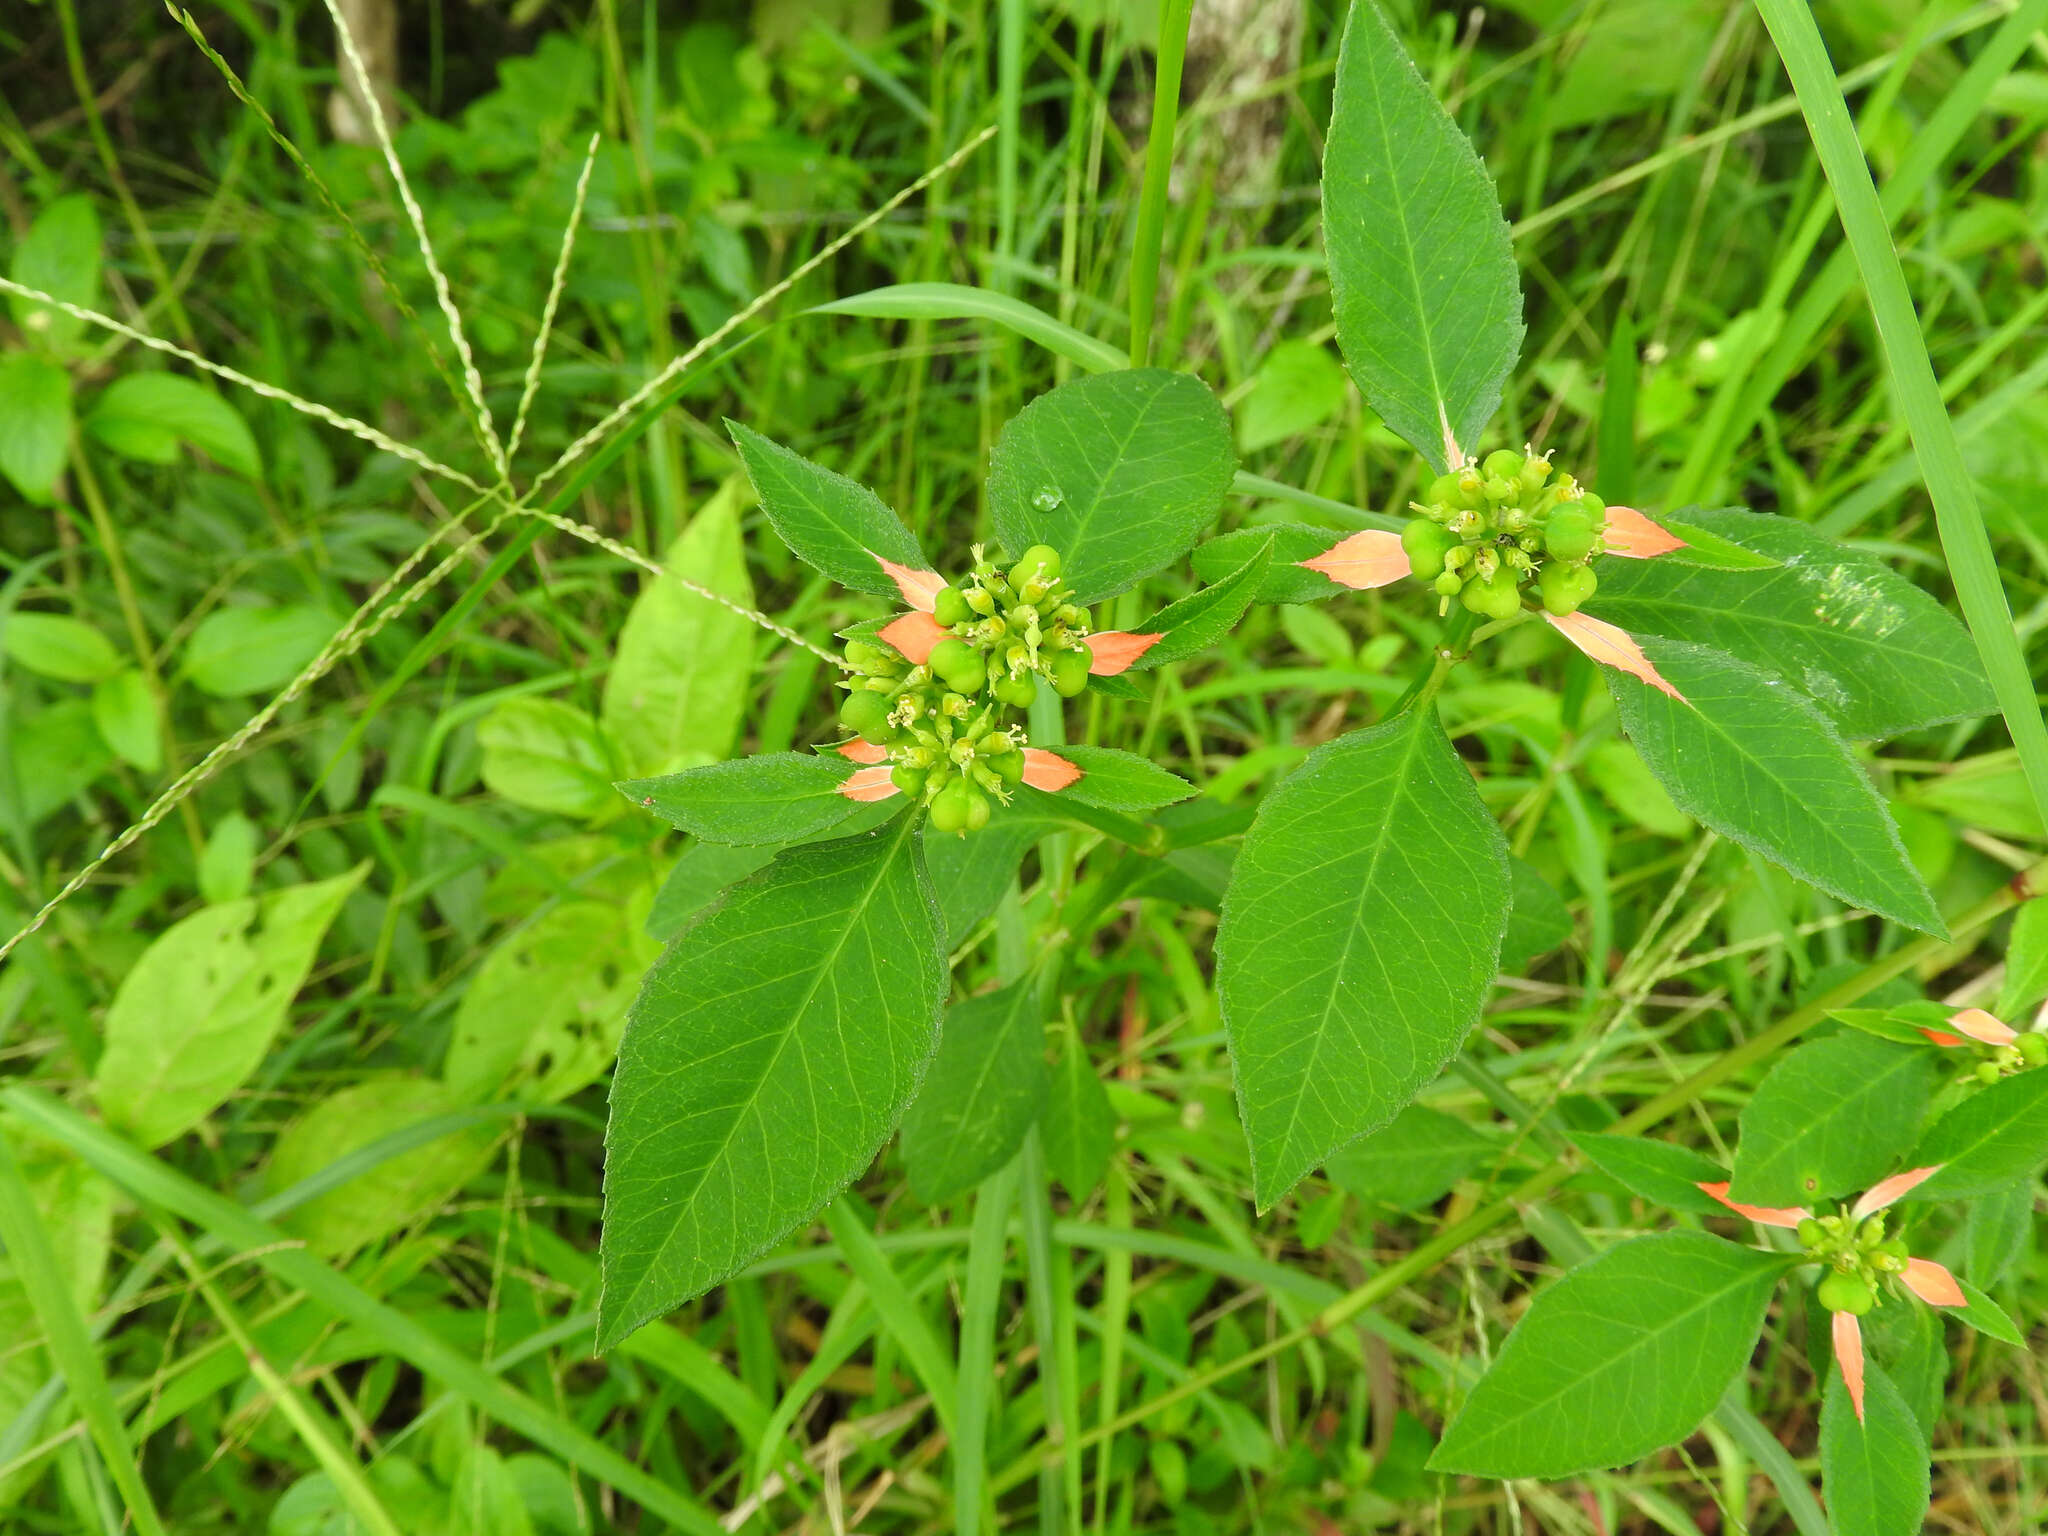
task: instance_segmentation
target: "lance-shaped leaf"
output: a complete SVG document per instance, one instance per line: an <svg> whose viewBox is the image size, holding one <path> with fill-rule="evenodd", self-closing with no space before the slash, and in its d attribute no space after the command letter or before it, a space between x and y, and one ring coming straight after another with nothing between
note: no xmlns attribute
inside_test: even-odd
<svg viewBox="0 0 2048 1536"><path fill-rule="evenodd" d="M1354 3L1340 50L1324 169L1324 236L1334 301L1337 339L1361 392L1387 424L1441 471L1473 450L1499 402L1524 334L1517 269L1499 199L1483 164L1412 64L1371 0Z"/></svg>
<svg viewBox="0 0 2048 1536"><path fill-rule="evenodd" d="M1189 559L1196 574L1205 582L1218 583L1243 566L1259 546L1271 542L1271 555L1254 600L1263 603L1308 603L1335 596L1347 590L1322 572L1301 564L1326 552L1345 535L1342 531L1301 523L1264 523L1230 532L1196 546Z"/></svg>
<svg viewBox="0 0 2048 1536"><path fill-rule="evenodd" d="M1716 832L1783 865L1790 873L1850 903L1943 938L1947 932L1931 896L1908 860L1891 816L1835 729L1806 698L1781 680L1721 652L1674 640L1646 636L1641 647L1660 675L1685 698L1682 702L1612 669L1603 669L1627 735L1677 804Z"/></svg>
<svg viewBox="0 0 2048 1536"><path fill-rule="evenodd" d="M1851 1393L1838 1371L1829 1371L1822 1410L1820 1441L1823 1487L1833 1530L1858 1536L1919 1536L1930 1501L1929 1446L1907 1401L1883 1370L1865 1361L1862 1415L1857 1414Z"/></svg>
<svg viewBox="0 0 2048 1536"><path fill-rule="evenodd" d="M933 1054L945 982L942 931L912 817L861 836L793 848L731 891L677 940L649 972L629 1018L614 1079L607 1143L598 1348L609 1349L643 1323L719 1282L803 1222L864 1169L896 1124Z"/></svg>
<svg viewBox="0 0 2048 1536"><path fill-rule="evenodd" d="M1810 1203L1875 1184L1915 1134L1931 1096L1937 1066L1932 1052L1899 1046L1865 1034L1849 1033L1801 1044L1779 1061L1744 1108L1729 1194L1735 1201L1768 1207Z"/></svg>
<svg viewBox="0 0 2048 1536"><path fill-rule="evenodd" d="M1334 1184L1359 1198L1403 1210L1415 1209L1442 1197L1458 1181L1498 1150L1494 1140L1457 1118L1421 1105L1409 1105L1389 1125L1340 1149L1328 1160L1325 1171Z"/></svg>
<svg viewBox="0 0 2048 1536"><path fill-rule="evenodd" d="M1699 1188L1704 1183L1714 1183L1722 1177L1719 1167L1698 1153L1673 1143L1617 1134L1576 1133L1569 1138L1593 1165L1644 1199L1662 1207L1701 1214L1721 1214L1727 1207Z"/></svg>
<svg viewBox="0 0 2048 1536"><path fill-rule="evenodd" d="M1998 1303L1967 1280L1956 1279L1956 1284L1964 1298L1964 1304L1951 1314L1972 1328L2016 1347L2026 1347L2026 1338ZM2026 1197L2031 1205L2031 1190L2026 1190Z"/></svg>
<svg viewBox="0 0 2048 1536"><path fill-rule="evenodd" d="M1062 746L1057 754L1081 770L1081 776L1058 791L1058 798L1110 810L1139 814L1193 797L1196 788L1184 779L1139 756L1109 747Z"/></svg>
<svg viewBox="0 0 2048 1536"><path fill-rule="evenodd" d="M1083 606L1117 594L1181 557L1214 517L1233 480L1235 461L1227 418L1215 396L1193 375L1138 368L1075 379L1035 399L1003 427L993 451L988 489L997 534L1012 555L1041 542L1062 554L1062 576Z"/></svg>
<svg viewBox="0 0 2048 1536"><path fill-rule="evenodd" d="M1144 624L1144 631L1159 633L1160 639L1132 662L1130 670L1144 670L1193 657L1217 644L1236 625L1259 592L1272 555L1272 542L1269 538L1256 544L1243 564L1219 580L1166 607Z"/></svg>
<svg viewBox="0 0 2048 1536"><path fill-rule="evenodd" d="M846 588L891 597L900 595L899 583L882 564L884 560L911 570L923 569L927 562L910 530L871 490L857 482L814 463L737 422L727 421L727 426L772 527L799 557Z"/></svg>
<svg viewBox="0 0 2048 1536"><path fill-rule="evenodd" d="M1948 1110L1928 1131L1907 1161L1914 1166L1936 1165L1940 1170L1915 1188L1909 1198L1916 1200L1948 1200L1990 1194L2028 1176L2048 1158L2048 1069L2032 1069L1994 1083Z"/></svg>
<svg viewBox="0 0 2048 1536"><path fill-rule="evenodd" d="M932 1067L903 1120L902 1145L912 1193L927 1204L953 1198L1003 1166L1015 1153L1045 1105L1048 1083L1038 978L1033 976L991 993L958 1003L947 1012Z"/></svg>
<svg viewBox="0 0 2048 1536"><path fill-rule="evenodd" d="M1633 633L1670 636L1710 646L1782 677L1805 693L1853 740L1894 736L1935 723L1989 713L1996 707L1974 643L1962 624L1927 594L1870 554L1843 547L1792 518L1723 510L1686 512L1691 522L1781 562L1774 570L1714 570L1670 559L1599 562L1599 590L1587 610Z"/></svg>
<svg viewBox="0 0 2048 1536"><path fill-rule="evenodd" d="M1576 1268L1538 1296L1447 1429L1429 1464L1433 1470L1490 1476L1556 1478L1592 1469L1623 1466L1689 1435L1714 1407L1755 1346L1772 1291L1788 1266L1787 1259L1696 1233L1668 1232L1626 1242Z"/></svg>
<svg viewBox="0 0 2048 1536"><path fill-rule="evenodd" d="M1076 1203L1084 1202L1102 1180L1114 1149L1117 1120L1105 1089L1080 1038L1070 1032L1053 1074L1041 1129L1048 1167Z"/></svg>
<svg viewBox="0 0 2048 1536"><path fill-rule="evenodd" d="M1432 710L1425 707L1340 738L1318 749L1265 799L1236 863L1217 939L1219 993L1260 1208L1272 1203L1342 1145L1387 1123L1460 1047L1494 978L1511 893L1505 842Z"/></svg>
<svg viewBox="0 0 2048 1536"><path fill-rule="evenodd" d="M813 755L785 752L717 763L658 778L622 782L617 788L636 805L709 842L739 845L782 844L812 838L852 816L858 805L842 791L856 765L839 754Z"/></svg>

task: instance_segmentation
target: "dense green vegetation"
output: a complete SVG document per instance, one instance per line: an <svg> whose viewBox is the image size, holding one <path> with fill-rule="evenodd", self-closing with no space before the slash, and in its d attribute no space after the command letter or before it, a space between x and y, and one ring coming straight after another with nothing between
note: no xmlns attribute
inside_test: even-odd
<svg viewBox="0 0 2048 1536"><path fill-rule="evenodd" d="M1020 1076L1047 1068L1038 1130L994 1170L920 1118L799 1240L597 1358L597 1249L607 1090L627 1004L660 946L759 860L639 815L613 783L837 738L833 633L895 607L812 572L764 524L725 417L876 488L940 571L964 571L995 526L987 470L1001 426L1080 363L983 318L886 318L851 297L891 283L960 284L1026 300L1099 343L1200 375L1229 410L1242 476L1215 534L1307 521L1340 536L1425 496L1428 469L1367 410L1339 360L1317 198L1342 6L1197 0L1156 277L1139 264L1158 21L1106 1L403 7L390 163L340 81L324 6L51 0L0 19L0 272L121 324L116 331L12 293L0 338L0 944L0 1530L31 1532L1129 1531L1826 1532L1812 1497L1827 1332L1786 1293L1746 1382L1681 1449L1573 1482L1497 1484L1425 1471L1439 1434L1538 1286L1619 1236L1671 1219L1573 1140L1692 1082L1659 1134L1725 1168L1773 1044L1820 1020L1801 1005L1860 974L1875 1005L1931 998L2030 1018L2048 982L2005 914L2048 838L1996 714L1890 739L1869 766L1955 941L1917 940L1700 828L1653 779L1589 663L1533 623L1442 683L1442 715L1527 872L1478 1041L1397 1120L1257 1215L1212 967L1220 891L1252 808L1320 743L1387 713L1441 634L1431 606L1389 591L1256 607L1214 649L1072 708L1070 739L1144 755L1198 784L1170 853L1028 819L943 848L956 996L1016 978L1055 921L1068 937L1057 1018L984 1010ZM1737 0L1511 0L1499 9L1387 4L1408 51L1483 154L1511 221L1530 334L1484 450L1535 442L1615 504L1774 511L1849 541L1954 605L1948 564L1830 187L1765 26ZM2027 645L2048 611L2048 364L2041 361L2048 3L1817 3ZM2020 1535L2048 1508L2037 1360L1952 1327L1946 1364L1886 1308L1865 1321L1876 1352L1918 1353L1913 1403L1940 1396L1930 1529ZM2033 1179L1917 1237L2039 1340L2048 1310ZM1100 605L1097 628L1130 627L1246 558L1241 540ZM1554 1168L1558 1192L1466 1230L1505 1191ZM1751 1240L1680 1177L1677 1221ZM1927 719L1969 707L1944 677L1929 673Z"/></svg>

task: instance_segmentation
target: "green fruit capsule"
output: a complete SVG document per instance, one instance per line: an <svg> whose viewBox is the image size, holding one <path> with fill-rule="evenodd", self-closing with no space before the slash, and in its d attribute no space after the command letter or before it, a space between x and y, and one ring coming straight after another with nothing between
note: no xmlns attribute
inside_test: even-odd
<svg viewBox="0 0 2048 1536"><path fill-rule="evenodd" d="M1460 600L1467 609L1479 615L1497 620L1510 617L1520 609L1521 600L1515 573L1500 569L1490 580L1467 582L1460 594Z"/></svg>
<svg viewBox="0 0 2048 1536"><path fill-rule="evenodd" d="M1453 571L1447 570L1435 578L1432 584L1434 589L1439 595L1447 598L1459 595L1464 583L1462 578Z"/></svg>
<svg viewBox="0 0 2048 1536"><path fill-rule="evenodd" d="M1988 1086L1999 1082L2003 1074L1997 1063L1990 1061L1982 1061L1973 1070L1978 1081Z"/></svg>
<svg viewBox="0 0 2048 1536"><path fill-rule="evenodd" d="M981 653L965 642L956 638L949 638L934 646L926 662L933 672L944 679L952 690L963 695L971 695L980 691L986 682L986 669Z"/></svg>
<svg viewBox="0 0 2048 1536"><path fill-rule="evenodd" d="M2037 1032L2031 1032L2018 1036L2015 1046L2028 1067L2040 1067L2048 1064L2048 1036Z"/></svg>
<svg viewBox="0 0 2048 1536"><path fill-rule="evenodd" d="M1490 452L1481 463L1481 472L1490 481L1497 479L1505 481L1518 480L1524 467L1524 456L1512 450L1503 449Z"/></svg>
<svg viewBox="0 0 2048 1536"><path fill-rule="evenodd" d="M1553 512L1545 528L1545 547L1548 553L1557 559L1568 562L1584 560L1591 552L1597 537L1592 518L1578 506L1566 505Z"/></svg>
<svg viewBox="0 0 2048 1536"><path fill-rule="evenodd" d="M1036 697L1037 689L1036 679L1030 672L1015 675L1005 674L998 676L991 686L991 692L998 701L1016 708L1028 708Z"/></svg>
<svg viewBox="0 0 2048 1536"><path fill-rule="evenodd" d="M1408 522L1401 536L1402 545L1410 560L1412 574L1421 581L1433 581L1445 569L1445 556L1455 540L1444 528L1419 517Z"/></svg>
<svg viewBox="0 0 2048 1536"><path fill-rule="evenodd" d="M939 591L934 599L933 618L942 626L949 628L969 622L975 617L974 610L964 595L956 587L946 586Z"/></svg>
<svg viewBox="0 0 2048 1536"><path fill-rule="evenodd" d="M1022 783L1025 767L1024 753L1015 750L989 757L984 760L1004 782L1013 787Z"/></svg>
<svg viewBox="0 0 2048 1536"><path fill-rule="evenodd" d="M1804 1247L1811 1249L1818 1247L1826 1237L1826 1230L1818 1220L1809 1216L1799 1222L1796 1229L1797 1238Z"/></svg>
<svg viewBox="0 0 2048 1536"><path fill-rule="evenodd" d="M893 671L899 660L893 653L881 647L859 640L853 640L846 643L844 654L848 665L855 670L866 675L884 674Z"/></svg>
<svg viewBox="0 0 2048 1536"><path fill-rule="evenodd" d="M1579 503L1588 515L1598 525L1603 524L1606 504L1601 498L1590 492L1582 490L1579 494Z"/></svg>
<svg viewBox="0 0 2048 1536"><path fill-rule="evenodd" d="M986 827L993 812L988 797L979 790L969 786L967 792L967 808L966 831L978 831Z"/></svg>
<svg viewBox="0 0 2048 1536"><path fill-rule="evenodd" d="M1459 475L1451 473L1438 476L1431 482L1423 499L1427 504L1455 506L1462 500L1462 489Z"/></svg>
<svg viewBox="0 0 2048 1536"><path fill-rule="evenodd" d="M1597 587L1597 578L1589 567L1571 566L1552 560L1544 565L1538 577L1538 586L1546 611L1559 618L1576 612L1593 594Z"/></svg>
<svg viewBox="0 0 2048 1536"><path fill-rule="evenodd" d="M1026 549L1009 571L1012 587L1021 587L1028 581L1036 581L1046 584L1056 581L1061 571L1060 555L1048 546L1040 544Z"/></svg>
<svg viewBox="0 0 2048 1536"><path fill-rule="evenodd" d="M1093 655L1084 647L1079 649L1058 652L1049 657L1053 686L1062 697L1071 698L1077 696L1087 687Z"/></svg>
<svg viewBox="0 0 2048 1536"><path fill-rule="evenodd" d="M931 828L943 834L963 835L968 830L971 800L981 798L963 778L952 778L935 796L930 805Z"/></svg>
<svg viewBox="0 0 2048 1536"><path fill-rule="evenodd" d="M1875 1303L1875 1295L1869 1284L1859 1275L1835 1271L1826 1276L1817 1287L1817 1298L1824 1308L1832 1312L1845 1312L1859 1317L1869 1312Z"/></svg>
<svg viewBox="0 0 2048 1536"><path fill-rule="evenodd" d="M890 701L882 694L863 689L850 694L840 707L839 717L842 724L872 744L882 744L894 733L889 723Z"/></svg>
<svg viewBox="0 0 2048 1536"><path fill-rule="evenodd" d="M898 764L891 769L891 783L906 796L914 797L922 793L927 779L927 770L907 764Z"/></svg>

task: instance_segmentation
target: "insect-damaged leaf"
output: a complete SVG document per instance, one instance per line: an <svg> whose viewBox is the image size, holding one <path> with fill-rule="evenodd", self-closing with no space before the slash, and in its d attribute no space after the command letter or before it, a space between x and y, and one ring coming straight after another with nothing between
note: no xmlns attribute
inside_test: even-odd
<svg viewBox="0 0 2048 1536"><path fill-rule="evenodd" d="M1217 941L1219 992L1251 1154L1256 1201L1265 1208L1346 1142L1386 1124L1460 1047L1494 978L1511 894L1505 842L1432 710L1424 707L1325 744L1266 798L1239 854Z"/></svg>

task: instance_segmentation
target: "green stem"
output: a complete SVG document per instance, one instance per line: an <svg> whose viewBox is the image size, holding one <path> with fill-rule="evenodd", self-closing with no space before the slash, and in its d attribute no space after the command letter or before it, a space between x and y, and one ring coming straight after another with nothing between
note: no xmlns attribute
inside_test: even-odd
<svg viewBox="0 0 2048 1536"><path fill-rule="evenodd" d="M1160 0L1159 43L1153 107L1130 274L1131 366L1141 368L1149 362L1175 132L1177 126L1183 65L1193 0Z"/></svg>
<svg viewBox="0 0 2048 1536"><path fill-rule="evenodd" d="M1790 77L1839 208L1843 226L1866 291L1892 383L1921 464L1959 602L1981 654L2037 808L2048 816L2048 732L1999 577L1995 558L1953 426L1944 407L1913 302L1885 215L1815 20L1805 0L1755 0Z"/></svg>

